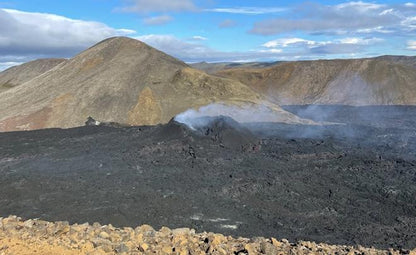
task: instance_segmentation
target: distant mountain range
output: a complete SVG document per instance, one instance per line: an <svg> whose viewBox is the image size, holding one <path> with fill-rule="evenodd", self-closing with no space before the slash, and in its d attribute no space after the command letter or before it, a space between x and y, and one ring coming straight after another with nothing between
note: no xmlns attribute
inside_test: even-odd
<svg viewBox="0 0 416 255"><path fill-rule="evenodd" d="M236 66L227 63L210 64L213 66L198 64L194 66L218 76L229 78L242 82L266 97L272 102L280 104L333 104L356 105L416 105L416 57L394 56L382 56L374 58L362 59L328 60L304 61L271 63L263 68L259 63L248 63Z"/></svg>
<svg viewBox="0 0 416 255"><path fill-rule="evenodd" d="M215 74L216 72L228 69L239 68L263 68L272 66L282 62L283 61L278 61L276 62L246 62L248 63L224 62L214 63L202 62L190 64L193 68L198 69L204 71L209 74Z"/></svg>
<svg viewBox="0 0 416 255"><path fill-rule="evenodd" d="M90 115L98 121L115 122L130 125L151 125L168 122L171 118L184 111L217 102L229 105L255 105L266 104L271 110L276 112L276 121L300 122L299 118L283 110L276 104L268 103L264 97L246 85L236 80L209 75L155 49L137 40L123 37L117 37L102 41L71 59L50 59L34 61L0 72L0 131L25 130L58 127L65 128L81 126Z"/></svg>

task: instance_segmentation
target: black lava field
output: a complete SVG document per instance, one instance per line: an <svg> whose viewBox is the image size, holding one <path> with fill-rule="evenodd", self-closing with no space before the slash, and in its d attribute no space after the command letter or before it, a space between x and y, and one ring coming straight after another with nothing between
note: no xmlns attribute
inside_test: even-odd
<svg viewBox="0 0 416 255"><path fill-rule="evenodd" d="M52 129L22 132L0 133L0 216L16 215L26 218L39 218L51 221L66 220L72 223L97 222L119 226L133 226L148 224L154 227L189 227L201 231L210 231L245 237L260 236L324 242L332 244L358 244L366 246L402 248L416 248L416 127L416 107L404 106L351 107L341 106L287 106L284 108L303 117L326 122L324 126L311 126L264 123L239 124L226 117L209 118L206 125L193 130L173 120L165 125L141 127L91 126L69 129Z"/></svg>

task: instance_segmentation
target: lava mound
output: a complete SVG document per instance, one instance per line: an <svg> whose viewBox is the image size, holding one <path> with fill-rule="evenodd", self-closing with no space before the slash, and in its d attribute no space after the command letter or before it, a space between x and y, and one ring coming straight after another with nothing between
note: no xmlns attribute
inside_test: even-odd
<svg viewBox="0 0 416 255"><path fill-rule="evenodd" d="M207 141L212 144L213 143L223 148L235 149L245 151L256 151L260 149L260 140L252 132L230 117L221 115L213 117L212 116L196 117L191 119L187 119L187 123L183 123L178 121L173 118L166 124L160 126L160 128L153 135L163 140L167 140L189 138L192 140Z"/></svg>
<svg viewBox="0 0 416 255"><path fill-rule="evenodd" d="M157 131L155 135L161 139L164 140L179 139L192 136L192 132L189 127L184 124L177 121L173 118L166 124L159 125L161 128Z"/></svg>
<svg viewBox="0 0 416 255"><path fill-rule="evenodd" d="M222 147L236 149L240 149L244 151L255 151L259 149L259 139L253 135L250 131L241 124L230 117L220 115L222 116L210 117L203 117L195 118L194 122L193 127L198 134L210 138L213 142L217 143Z"/></svg>

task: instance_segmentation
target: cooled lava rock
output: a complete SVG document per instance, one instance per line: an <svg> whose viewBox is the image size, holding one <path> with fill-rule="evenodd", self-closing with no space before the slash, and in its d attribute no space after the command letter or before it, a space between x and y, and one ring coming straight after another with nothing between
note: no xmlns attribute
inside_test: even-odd
<svg viewBox="0 0 416 255"><path fill-rule="evenodd" d="M200 137L209 138L213 143L217 143L221 147L246 151L255 151L259 149L259 139L253 135L251 131L246 128L241 124L230 117L221 115L216 117L208 116L195 118L191 120L189 126L185 124L180 123L173 119L163 128L162 133L166 133L166 136L174 137L183 136L196 135Z"/></svg>
<svg viewBox="0 0 416 255"><path fill-rule="evenodd" d="M204 135L209 137L212 141L217 142L222 146L229 148L247 150L258 150L259 139L252 134L249 130L243 127L240 123L229 117L225 116L221 116L217 117L203 117L208 120L207 124L196 129Z"/></svg>
<svg viewBox="0 0 416 255"><path fill-rule="evenodd" d="M381 107L374 110L364 112L359 122L324 127L291 125L272 123L260 125L268 136L255 135L262 141L260 153L250 153L226 147L258 141L240 125L227 118L207 118L212 121L195 129L174 121L164 125L115 128L102 126L93 126L68 129L51 129L23 132L0 133L0 217L16 214L25 218L39 218L50 221L68 220L71 224L77 222L98 222L121 227L148 224L158 229L164 226L172 228L188 227L200 232L206 231L236 236L271 236L292 241L305 240L335 244L363 245L381 248L412 249L416 246L416 163L414 138L416 129L416 107ZM327 120L341 122L339 117L355 115L355 110L348 107L339 107L340 113ZM390 125L374 126L374 117L382 117L378 123ZM244 122L243 127L252 128ZM324 134L316 137L315 132Z"/></svg>
<svg viewBox="0 0 416 255"><path fill-rule="evenodd" d="M121 127L127 127L127 125L125 125L115 122L101 122L96 120L90 116L87 119L86 123L85 121L85 126L97 126L114 127L118 128Z"/></svg>

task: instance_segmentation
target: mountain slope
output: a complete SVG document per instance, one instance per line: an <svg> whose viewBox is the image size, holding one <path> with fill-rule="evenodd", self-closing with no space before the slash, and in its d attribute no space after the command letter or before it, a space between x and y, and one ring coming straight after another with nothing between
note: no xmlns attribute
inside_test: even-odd
<svg viewBox="0 0 416 255"><path fill-rule="evenodd" d="M65 59L41 59L33 61L17 66L15 66L1 72L0 73L0 93L13 87L17 86L26 82L50 70L60 64L66 61Z"/></svg>
<svg viewBox="0 0 416 255"><path fill-rule="evenodd" d="M384 56L370 59L333 60L304 61L283 63L267 68L257 69L237 68L218 71L216 75L235 79L251 87L260 93L266 96L273 102L281 104L335 104L358 105L416 105L416 57L404 57Z"/></svg>
<svg viewBox="0 0 416 255"><path fill-rule="evenodd" d="M3 92L0 101L1 112L0 117L0 131L35 129L53 127L61 127L65 128L83 125L87 117L91 116L100 121L109 121L135 125L147 125L167 122L177 114L189 109L209 104L213 102L224 102L229 104L258 103L264 100L261 96L245 85L237 81L211 76L203 72L191 68L184 63L157 50L137 40L121 37L116 37L105 40L74 57L58 67L19 86ZM295 117L284 111L276 105L271 105L279 115L281 120L299 120Z"/></svg>
<svg viewBox="0 0 416 255"><path fill-rule="evenodd" d="M272 66L277 64L280 63L279 61L277 62L249 62L245 63L245 62L240 63L230 62L225 62L213 63L201 62L190 64L191 67L201 70L209 74L212 74L222 70L234 68L263 68Z"/></svg>

